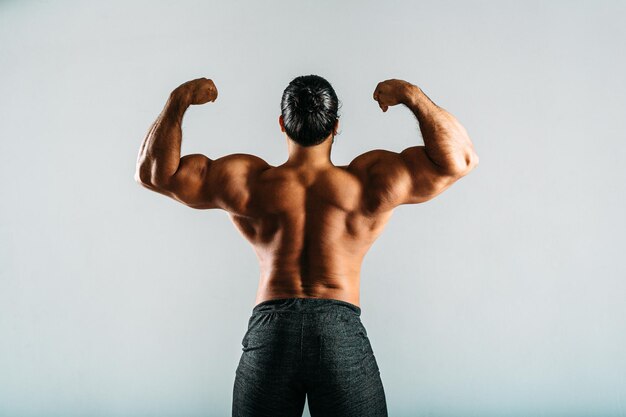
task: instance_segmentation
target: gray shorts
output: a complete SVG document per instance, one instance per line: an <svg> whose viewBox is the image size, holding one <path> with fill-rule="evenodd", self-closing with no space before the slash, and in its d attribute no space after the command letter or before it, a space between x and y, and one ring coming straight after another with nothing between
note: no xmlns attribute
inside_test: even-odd
<svg viewBox="0 0 626 417"><path fill-rule="evenodd" d="M301 417L307 395L311 417L384 417L388 416L385 396L378 366L364 326L360 318L361 310L358 306L341 300L309 298L287 298L264 301L255 306L242 341L243 351L236 372L233 392L232 417Z"/></svg>

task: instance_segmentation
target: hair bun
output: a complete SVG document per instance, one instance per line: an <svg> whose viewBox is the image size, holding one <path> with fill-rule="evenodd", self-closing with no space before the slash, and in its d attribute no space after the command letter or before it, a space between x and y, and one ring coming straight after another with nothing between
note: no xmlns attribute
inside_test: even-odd
<svg viewBox="0 0 626 417"><path fill-rule="evenodd" d="M283 92L281 100L281 115L283 119L285 132L290 139L302 146L315 146L331 135L339 117L338 113L339 103L336 93L328 81L317 75L310 74L294 78Z"/></svg>
<svg viewBox="0 0 626 417"><path fill-rule="evenodd" d="M311 113L319 111L321 108L323 103L320 96L313 91L310 87L306 87L301 90L298 95L297 100L297 106L300 111L305 112Z"/></svg>

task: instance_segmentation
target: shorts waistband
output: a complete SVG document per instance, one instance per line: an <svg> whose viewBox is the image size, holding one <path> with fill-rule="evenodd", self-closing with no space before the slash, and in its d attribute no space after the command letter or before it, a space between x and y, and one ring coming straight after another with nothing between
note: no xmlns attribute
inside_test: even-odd
<svg viewBox="0 0 626 417"><path fill-rule="evenodd" d="M342 300L323 298L282 298L278 299L273 299L264 301L256 305L253 309L253 314L264 312L285 311L290 311L304 313L313 313L323 311L334 306L347 308L359 317L361 314L361 308L358 306Z"/></svg>

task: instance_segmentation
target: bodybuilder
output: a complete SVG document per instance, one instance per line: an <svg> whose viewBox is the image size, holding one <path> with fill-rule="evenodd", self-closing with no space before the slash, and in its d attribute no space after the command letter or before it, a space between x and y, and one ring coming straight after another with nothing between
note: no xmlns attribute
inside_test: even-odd
<svg viewBox="0 0 626 417"><path fill-rule="evenodd" d="M182 119L187 107L216 101L219 92L211 79L201 78L184 83L172 91L163 110L151 127L140 148L135 178L143 186L195 209L221 209L227 211L234 224L253 247L260 263L260 278L255 302L242 343L243 352L235 375L232 406L232 416L301 416L307 395L311 417L387 416L387 407L380 372L364 326L360 319L360 270L363 258L388 221L394 208L403 204L419 204L436 197L478 165L478 157L466 131L453 115L432 102L417 85L398 79L383 80L374 88L373 97L383 112L399 104L407 106L417 119L425 145L410 147L399 153L378 149L358 155L346 166L335 166L329 157L339 124L339 101L331 84L321 76L309 75L294 78L283 92L278 121L288 149L288 158L282 165L272 166L258 156L240 153L213 159L201 154L181 155Z"/></svg>

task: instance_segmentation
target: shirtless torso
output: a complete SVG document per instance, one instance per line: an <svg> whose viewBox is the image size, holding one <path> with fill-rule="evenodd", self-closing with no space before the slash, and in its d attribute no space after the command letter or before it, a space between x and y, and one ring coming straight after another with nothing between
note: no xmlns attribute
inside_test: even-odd
<svg viewBox="0 0 626 417"><path fill-rule="evenodd" d="M180 156L180 119L189 103L171 97L166 108L149 133L140 152L136 179L144 186L197 209L220 208L227 211L235 226L252 245L260 263L260 279L255 303L280 298L329 298L341 300L360 306L360 269L365 255L390 219L393 209L401 204L417 204L433 198L477 166L478 159L464 129L450 114L436 106L418 89L401 100L419 119L425 146L413 146L399 153L378 149L364 153L345 166L335 166L326 158L308 158L315 163L295 163L289 161L279 166L272 166L256 155L234 154L213 160L199 154ZM160 136L168 135L172 153L170 174L160 179L154 177L154 160L150 165L149 150ZM312 152L330 155L331 137L316 149L301 149L301 153ZM446 155L446 159L440 158L436 164L433 156ZM166 171L167 160L159 165ZM173 121L168 129L167 116ZM326 146L328 151L317 152Z"/></svg>
<svg viewBox="0 0 626 417"><path fill-rule="evenodd" d="M391 210L378 213L366 213L362 211L363 185L356 173L348 171L346 166L340 167L330 166L317 169L278 167L268 168L260 174L252 192L253 205L250 209L256 216L247 217L231 213L231 218L243 235L253 246L259 260L261 271L256 303L269 299L297 297L330 298L342 300L359 305L360 267L365 254L381 231L391 215Z"/></svg>

